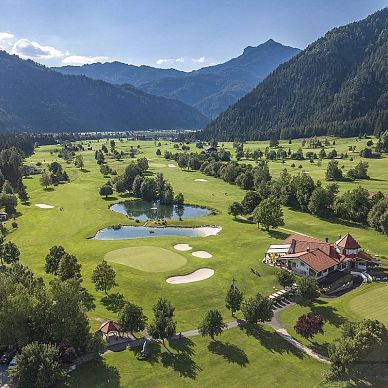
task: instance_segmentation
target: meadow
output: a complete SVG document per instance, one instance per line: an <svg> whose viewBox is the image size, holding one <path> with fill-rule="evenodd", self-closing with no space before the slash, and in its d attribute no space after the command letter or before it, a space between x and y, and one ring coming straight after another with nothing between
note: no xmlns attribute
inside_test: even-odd
<svg viewBox="0 0 388 388"><path fill-rule="evenodd" d="M216 214L194 219L168 220L168 226L190 226L217 225L223 227L219 235L206 237L161 237L144 239L103 241L89 239L100 229L118 224L135 225L126 216L109 210L110 205L127 199L115 194L104 200L97 191L106 182L93 155L107 141L91 142L93 150L82 152L85 166L82 170L58 158L54 146L40 146L26 162L34 164L41 162L44 166L56 159L64 166L71 181L44 191L37 175L24 179L30 198L28 205L19 204L18 228L12 231L8 238L17 244L21 252L21 262L48 281L52 278L44 272L44 259L51 245L62 245L69 253L74 254L82 265L83 284L94 297L96 306L89 314L92 329L96 329L103 320L118 318L111 304L103 304L103 293L95 292L90 273L105 256L117 272L117 286L111 293L121 293L125 299L143 306L146 315L151 316L151 307L160 296L168 298L176 308L177 332L196 328L206 310L218 308L227 322L233 319L224 305L225 294L234 277L240 289L249 297L259 292L267 296L279 287L276 278L276 269L261 262L268 245L286 237L292 230L322 239L327 237L333 242L340 234L351 233L370 254L388 256L388 239L370 228L338 220L323 220L308 214L284 208L285 226L274 231L266 232L242 219L235 219L226 212L232 201L242 201L244 191L219 179L205 176L199 172L168 167L172 162L156 155L157 144L153 141L116 141L117 150L129 151L130 146L140 146L140 156L149 159L150 175L161 171L177 192L183 192L186 203L208 207L215 210ZM159 362L139 364L132 352L109 353L101 362L83 367L73 377L74 386L119 386L129 381L135 386L158 381L163 386L175 386L180 384L209 386L223 375L231 380L229 386L239 386L254 383L265 386L278 383L283 369L288 369L286 386L316 386L322 379L321 373L327 368L317 362L297 354L279 337L266 327L264 337L247 336L237 329L224 334L221 339L244 351L250 361L244 365L228 359L229 350L209 352L207 339L195 338L193 342L197 350L192 358L199 365L198 378L185 377L179 368L180 360L162 361L171 356L163 350ZM365 286L338 299L320 301L318 306L324 316L338 315L346 319L361 319L384 307L379 303L372 307L371 302L385 297L377 285ZM387 158L368 160L371 179L357 182L339 182L341 192L362 185L372 192L381 191L388 193ZM327 159L319 166L317 162L287 160L270 162L270 171L275 178L284 167L293 174L305 171L324 184ZM364 149L367 139L337 139L334 147L339 153L346 152L354 159L338 160L345 171L357 164L360 158L357 151ZM166 279L171 276L189 273L204 267L213 268L216 274L207 280L186 284L167 284ZM307 308L297 305L285 310L281 317L290 333L300 339L292 329L296 319ZM339 335L340 323L327 323L327 334L316 340L316 344L306 344L320 350ZM192 257L191 252L176 252L173 245L187 242L196 250L204 250L214 255L210 260ZM109 166L121 174L131 159L127 157L123 160L107 159ZM243 148L264 150L269 142L247 142ZM281 142L285 149L297 150L303 140L295 140L291 143ZM162 141L161 150L173 150L173 143ZM54 209L41 209L34 205L41 203L53 205ZM103 383L112 374L115 384ZM234 153L232 143L225 143L224 147ZM349 145L356 146L356 152L348 153ZM300 378L305 369L311 377ZM386 315L383 311L378 318L386 321ZM261 276L253 275L251 268L256 269ZM196 152L195 144L190 144L191 150ZM194 179L207 179L200 183ZM123 249L125 254L116 254Z"/></svg>

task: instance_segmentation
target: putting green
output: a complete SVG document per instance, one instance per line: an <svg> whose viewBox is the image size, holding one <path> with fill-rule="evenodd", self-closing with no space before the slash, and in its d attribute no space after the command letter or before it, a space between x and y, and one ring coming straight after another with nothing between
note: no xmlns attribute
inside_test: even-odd
<svg viewBox="0 0 388 388"><path fill-rule="evenodd" d="M388 325L388 306L386 302L388 297L388 286L385 284L375 285L375 288L370 288L367 292L358 294L354 298L350 299L349 304L349 308L354 314L366 319L376 319L382 322L383 324Z"/></svg>
<svg viewBox="0 0 388 388"><path fill-rule="evenodd" d="M143 271L150 272L164 272L178 268L184 265L187 261L185 257L175 252L163 248L152 246L140 246L136 247L130 247L114 250L109 252L105 255L105 259L108 261L124 265Z"/></svg>

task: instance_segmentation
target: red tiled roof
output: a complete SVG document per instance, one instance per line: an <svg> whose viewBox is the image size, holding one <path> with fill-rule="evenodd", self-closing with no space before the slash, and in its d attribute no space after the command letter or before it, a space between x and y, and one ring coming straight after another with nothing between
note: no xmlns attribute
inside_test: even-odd
<svg viewBox="0 0 388 388"><path fill-rule="evenodd" d="M110 332L119 331L121 327L120 326L117 322L111 320L103 323L101 325L99 329L103 334L107 334Z"/></svg>
<svg viewBox="0 0 388 388"><path fill-rule="evenodd" d="M309 236L299 234L297 233L293 233L295 234L290 234L283 242L283 244L289 244L293 241L292 240L298 241L311 242L322 243L324 242L320 240Z"/></svg>
<svg viewBox="0 0 388 388"><path fill-rule="evenodd" d="M304 252L319 249L332 258L338 260L340 259L340 256L333 245L315 238L298 234L293 234L284 239L283 243L291 243L291 249L292 253Z"/></svg>
<svg viewBox="0 0 388 388"><path fill-rule="evenodd" d="M307 265L311 268L317 272L319 272L334 266L338 264L338 262L319 249L314 249L316 250L305 252L295 253L290 255L286 255L281 258L298 258Z"/></svg>
<svg viewBox="0 0 388 388"><path fill-rule="evenodd" d="M361 248L357 241L348 233L347 234L338 240L336 241L335 245L345 249L357 249Z"/></svg>

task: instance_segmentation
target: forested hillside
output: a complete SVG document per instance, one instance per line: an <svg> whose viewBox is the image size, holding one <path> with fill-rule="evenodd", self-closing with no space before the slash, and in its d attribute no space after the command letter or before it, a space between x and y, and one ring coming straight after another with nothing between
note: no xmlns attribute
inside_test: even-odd
<svg viewBox="0 0 388 388"><path fill-rule="evenodd" d="M388 127L388 9L386 8L361 21L331 30L322 38L313 43L291 60L280 66L250 93L210 123L205 131L205 137L220 139L266 139L272 137L290 138L324 134L330 134L340 136L349 136L367 133L379 133Z"/></svg>
<svg viewBox="0 0 388 388"><path fill-rule="evenodd" d="M162 69L145 66L139 66L127 65L119 62L90 64L78 67L74 66L65 66L54 69L64 74L75 74L82 75L116 84L131 84L151 94L179 100L194 107L208 117L213 118L226 109L240 98L250 91L280 64L286 62L301 50L285 46L270 39L266 42L255 47L246 47L241 55L226 62L187 73L173 69Z"/></svg>
<svg viewBox="0 0 388 388"><path fill-rule="evenodd" d="M93 80L83 76L75 76L63 75L31 61L26 61L0 50L0 131L68 132L143 129L201 128L206 122L206 118L194 108L190 107L179 101L150 95L132 86L116 86L105 82Z"/></svg>

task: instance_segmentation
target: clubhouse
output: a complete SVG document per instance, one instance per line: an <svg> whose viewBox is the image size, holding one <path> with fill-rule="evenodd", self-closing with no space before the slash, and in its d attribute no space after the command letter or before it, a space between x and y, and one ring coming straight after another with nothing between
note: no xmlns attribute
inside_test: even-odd
<svg viewBox="0 0 388 388"><path fill-rule="evenodd" d="M373 266L377 264L369 254L364 251L356 240L348 233L333 243L329 243L327 238L325 242L308 236L297 234L292 234L285 239L281 244L275 245L271 245L267 251L264 262L286 268L301 276L309 276L321 280L336 271L346 272L353 271L365 272L369 266Z"/></svg>

